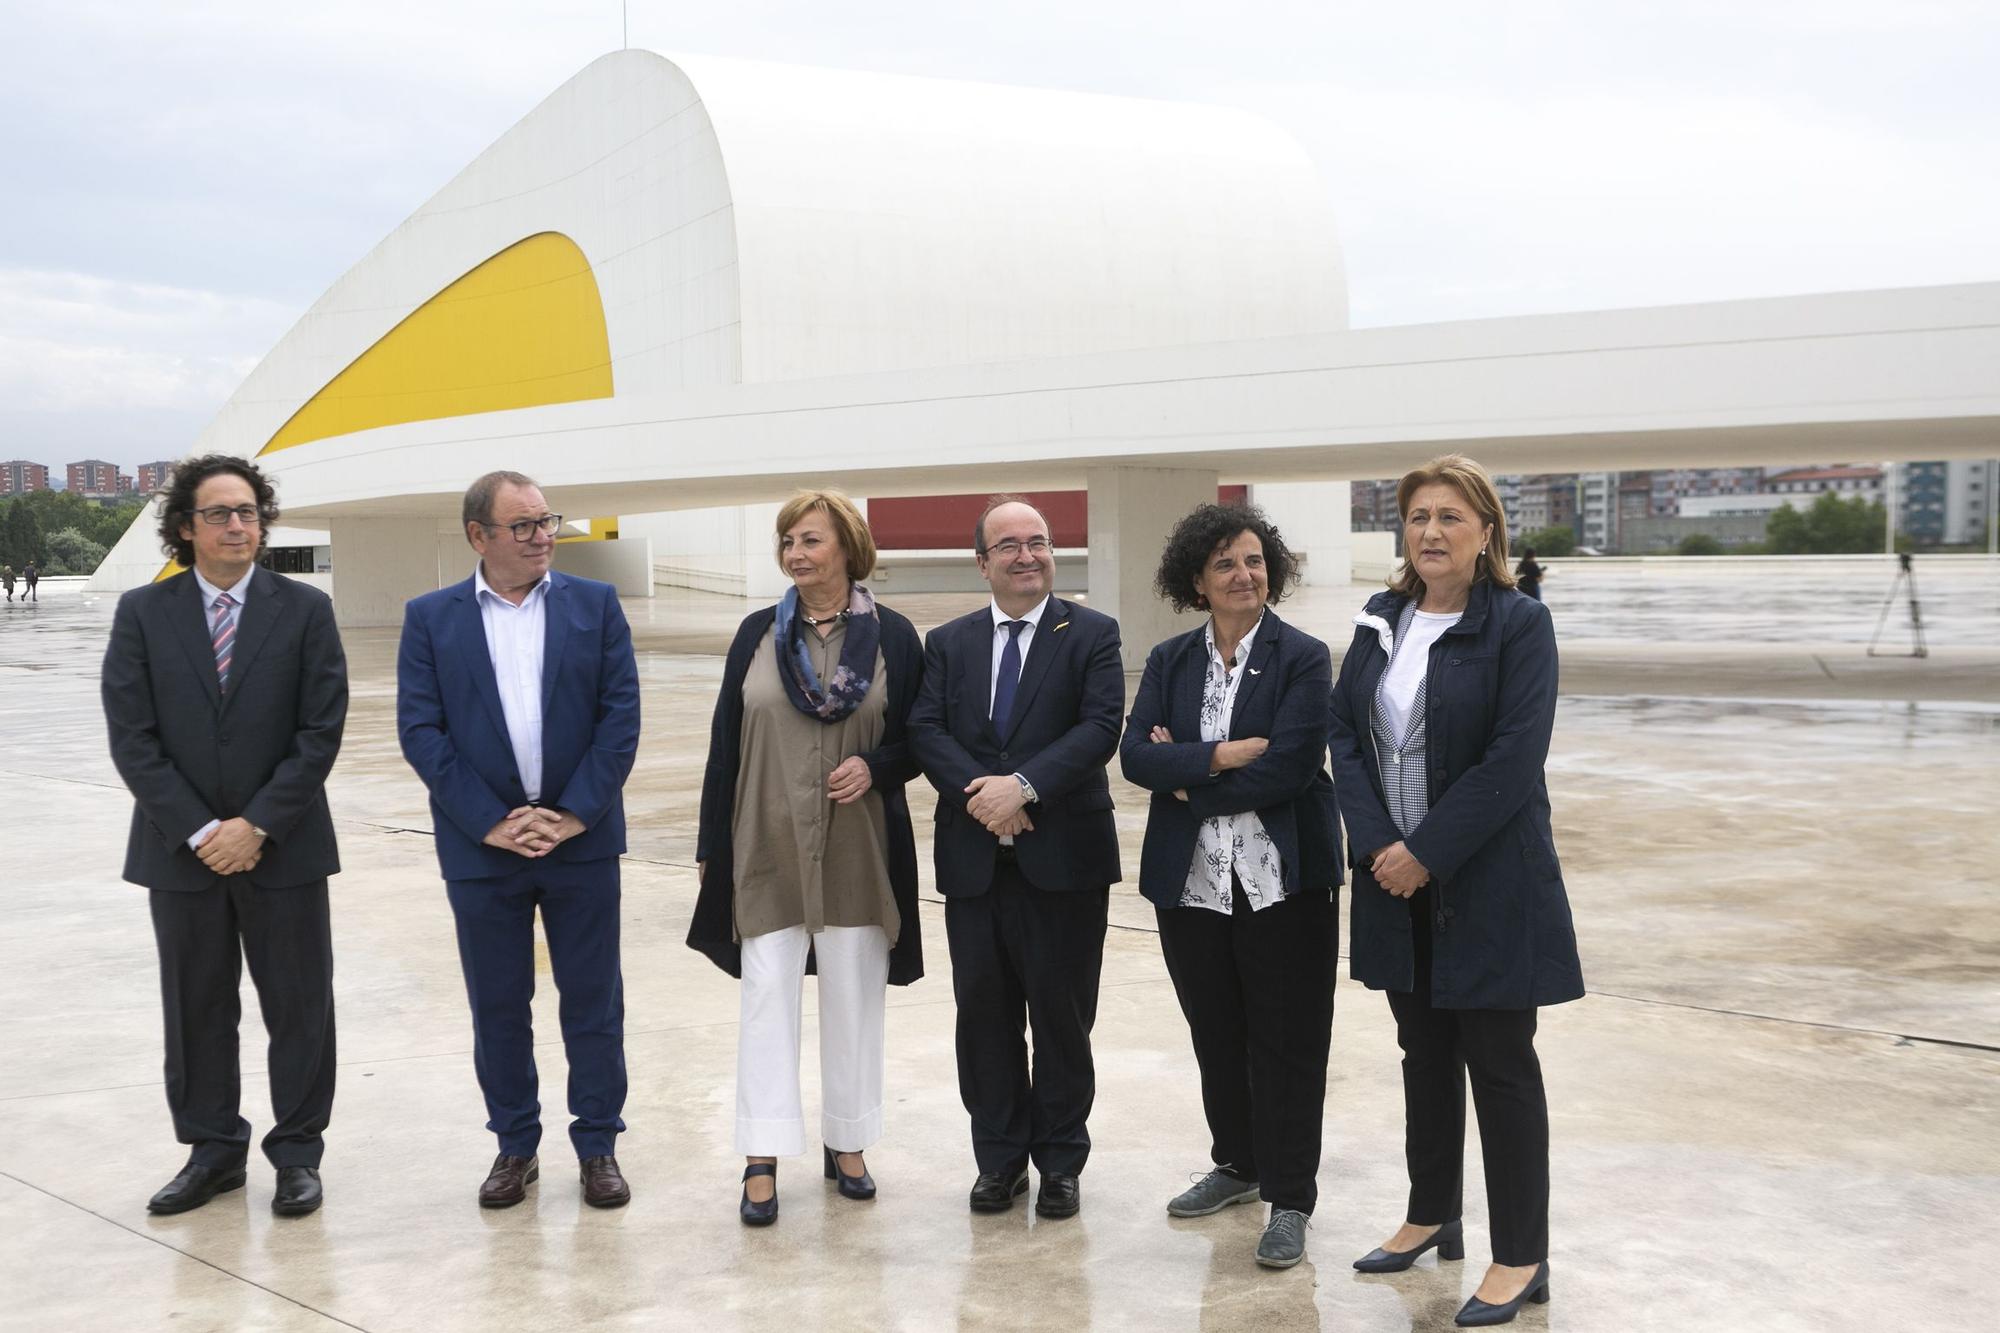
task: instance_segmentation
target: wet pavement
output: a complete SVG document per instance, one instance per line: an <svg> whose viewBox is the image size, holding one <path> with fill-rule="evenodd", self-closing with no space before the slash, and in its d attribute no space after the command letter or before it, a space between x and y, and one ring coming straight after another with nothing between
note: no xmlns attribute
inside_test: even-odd
<svg viewBox="0 0 2000 1333"><path fill-rule="evenodd" d="M96 684L110 601L77 593L0 616L0 830L11 910L0 922L0 1077L0 1328L384 1329L681 1327L1287 1329L1440 1329L1477 1282L1488 1251L1476 1144L1468 1147L1468 1260L1364 1279L1347 1265L1390 1233L1402 1212L1401 1090L1386 1004L1343 978L1338 994L1319 1205L1306 1264L1275 1274L1252 1265L1258 1209L1170 1222L1163 1204L1207 1158L1194 1065L1146 908L1129 883L1116 888L1097 1036L1100 1089L1079 1219L967 1215L972 1170L953 1072L950 979L939 904L923 907L930 975L890 995L888 1136L868 1157L882 1197L862 1206L830 1194L810 1157L782 1164L780 1225L751 1233L734 1220L739 1161L729 1154L736 1016L735 984L681 944L693 898L692 840L709 713L740 600L680 593L632 604L648 721L627 804L634 832L624 888L631 1130L619 1147L636 1201L609 1215L581 1207L556 1116L562 1069L551 984L536 999L551 1130L535 1197L517 1210L482 1214L472 1198L492 1151L472 1073L468 1018L422 790L399 758L393 731L393 630L348 634L354 694L346 744L330 788L347 870L334 884L341 1073L321 1214L285 1223L269 1215L270 1170L253 1161L249 1188L183 1217L149 1218L143 1202L181 1163L161 1097L158 982L143 892L117 880L129 803L107 759ZM1558 837L1591 993L1542 1017L1554 1136L1553 1303L1522 1316L1521 1328L1811 1330L1975 1326L2000 1293L1984 1254L2000 1253L2000 762L2000 610L1990 566L1939 592L1942 620L1931 659L1867 659L1846 618L1808 619L1824 589L1741 615L1744 586L1670 580L1633 591L1593 574L1551 581L1566 681L1549 768ZM1341 648L1364 589L1308 590L1285 614ZM254 996L246 990L245 1114L267 1124ZM1116 783L1125 864L1135 870L1145 804ZM923 628L978 603L938 594L897 601ZM929 792L912 788L928 892Z"/></svg>

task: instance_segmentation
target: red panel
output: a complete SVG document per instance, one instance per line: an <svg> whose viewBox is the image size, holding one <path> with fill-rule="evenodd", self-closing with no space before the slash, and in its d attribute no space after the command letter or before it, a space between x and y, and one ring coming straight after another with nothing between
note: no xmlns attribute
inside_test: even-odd
<svg viewBox="0 0 2000 1333"><path fill-rule="evenodd" d="M871 498L868 503L869 525L880 550L971 549L973 528L988 499L983 495ZM1053 529L1051 536L1059 547L1084 547L1087 543L1087 491L1025 492L1026 498L1044 513ZM1220 486L1219 498L1222 503L1240 503L1248 493L1245 485Z"/></svg>

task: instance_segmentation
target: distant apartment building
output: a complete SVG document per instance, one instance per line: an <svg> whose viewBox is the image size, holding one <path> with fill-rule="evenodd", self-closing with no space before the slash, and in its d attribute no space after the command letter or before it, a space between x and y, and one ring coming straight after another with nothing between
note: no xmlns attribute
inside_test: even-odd
<svg viewBox="0 0 2000 1333"><path fill-rule="evenodd" d="M1976 542L1985 535L1996 464L1989 460L1951 460L1908 463L1897 465L1898 528L1918 546L1957 545Z"/></svg>
<svg viewBox="0 0 2000 1333"><path fill-rule="evenodd" d="M1350 517L1352 530L1359 532L1399 530L1400 522L1396 501L1397 479L1357 481L1350 483Z"/></svg>
<svg viewBox="0 0 2000 1333"><path fill-rule="evenodd" d="M85 460L67 464L67 488L70 493L92 499L114 499L130 488L130 479L122 476L116 464L100 460Z"/></svg>
<svg viewBox="0 0 2000 1333"><path fill-rule="evenodd" d="M1509 528L1524 536L1548 527L1574 527L1577 516L1578 479L1575 474L1533 474L1520 478L1516 511L1519 521Z"/></svg>
<svg viewBox="0 0 2000 1333"><path fill-rule="evenodd" d="M32 491L45 491L51 489L48 467L43 464L22 460L0 461L0 496L22 494Z"/></svg>
<svg viewBox="0 0 2000 1333"><path fill-rule="evenodd" d="M1858 496L1870 500L1881 499L1884 477L1881 467L1866 465L1834 465L1818 467L1806 467L1766 473L1761 491L1770 494L1815 497L1830 492L1844 497Z"/></svg>
<svg viewBox="0 0 2000 1333"><path fill-rule="evenodd" d="M1580 545L1602 552L1615 551L1618 540L1618 522L1619 474L1615 472L1589 472L1576 475L1576 534Z"/></svg>
<svg viewBox="0 0 2000 1333"><path fill-rule="evenodd" d="M137 471L137 480L136 489L139 494L151 495L165 488L172 471L176 464L176 460L162 460L139 465Z"/></svg>
<svg viewBox="0 0 2000 1333"><path fill-rule="evenodd" d="M1681 513L1680 502L1683 498L1756 493L1765 472L1760 467L1735 468L1671 469L1655 470L1650 474L1651 512L1653 517L1672 517Z"/></svg>

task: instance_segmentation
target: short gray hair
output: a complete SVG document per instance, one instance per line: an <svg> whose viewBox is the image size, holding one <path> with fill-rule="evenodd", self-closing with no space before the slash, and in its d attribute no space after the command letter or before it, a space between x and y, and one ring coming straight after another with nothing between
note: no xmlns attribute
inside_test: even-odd
<svg viewBox="0 0 2000 1333"><path fill-rule="evenodd" d="M462 501L462 528L474 523L491 524L494 503L501 487L507 485L539 489L538 484L531 478L521 473L507 470L499 470L485 474L477 479L467 488Z"/></svg>

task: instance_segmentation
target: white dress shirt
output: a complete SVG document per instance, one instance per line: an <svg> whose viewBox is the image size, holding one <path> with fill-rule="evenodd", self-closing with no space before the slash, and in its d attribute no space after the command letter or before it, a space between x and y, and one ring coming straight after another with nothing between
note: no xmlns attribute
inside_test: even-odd
<svg viewBox="0 0 2000 1333"><path fill-rule="evenodd" d="M545 644L546 601L551 579L546 573L517 606L493 590L483 577L483 562L474 570L475 591L510 742L528 801L540 801L543 760L542 680Z"/></svg>
<svg viewBox="0 0 2000 1333"><path fill-rule="evenodd" d="M204 613L204 627L212 638L215 630L214 619L215 601L226 591L237 603L231 615L239 625L247 589L257 569L254 562L239 580L229 589L218 588L203 577L197 568L191 571L196 582ZM211 819L187 839L187 844L191 850L198 850L201 844L220 826L221 820Z"/></svg>
<svg viewBox="0 0 2000 1333"><path fill-rule="evenodd" d="M1382 677L1376 702L1391 735L1400 742L1409 732L1418 688L1427 675L1430 647L1462 618L1463 612L1427 613L1417 610L1413 614L1405 639L1392 645L1391 660Z"/></svg>
<svg viewBox="0 0 2000 1333"><path fill-rule="evenodd" d="M995 601L989 603L994 625L994 635L989 686L989 719L996 698L1002 658L1011 633L1007 626L1011 622ZM1030 646L1039 624L1049 605L1051 598L1047 596L1021 618L1028 623L1020 630L1017 642L1020 665L1024 672ZM1038 797L1026 780L1018 772L1013 775L1020 782L1029 801L1036 801ZM1010 835L1000 836L999 842L1004 846L1014 846L1014 838ZM1013 705L1019 707L1018 692Z"/></svg>
<svg viewBox="0 0 2000 1333"><path fill-rule="evenodd" d="M1197 842L1179 906L1206 908L1226 915L1232 913L1232 873L1243 889L1250 909L1254 912L1286 898L1280 854L1255 811L1203 818L1198 827ZM1204 742L1227 741L1234 704L1255 637L1264 623L1261 618L1237 645L1233 670L1225 664L1215 643L1212 618L1204 632L1208 661L1200 720L1200 739Z"/></svg>

